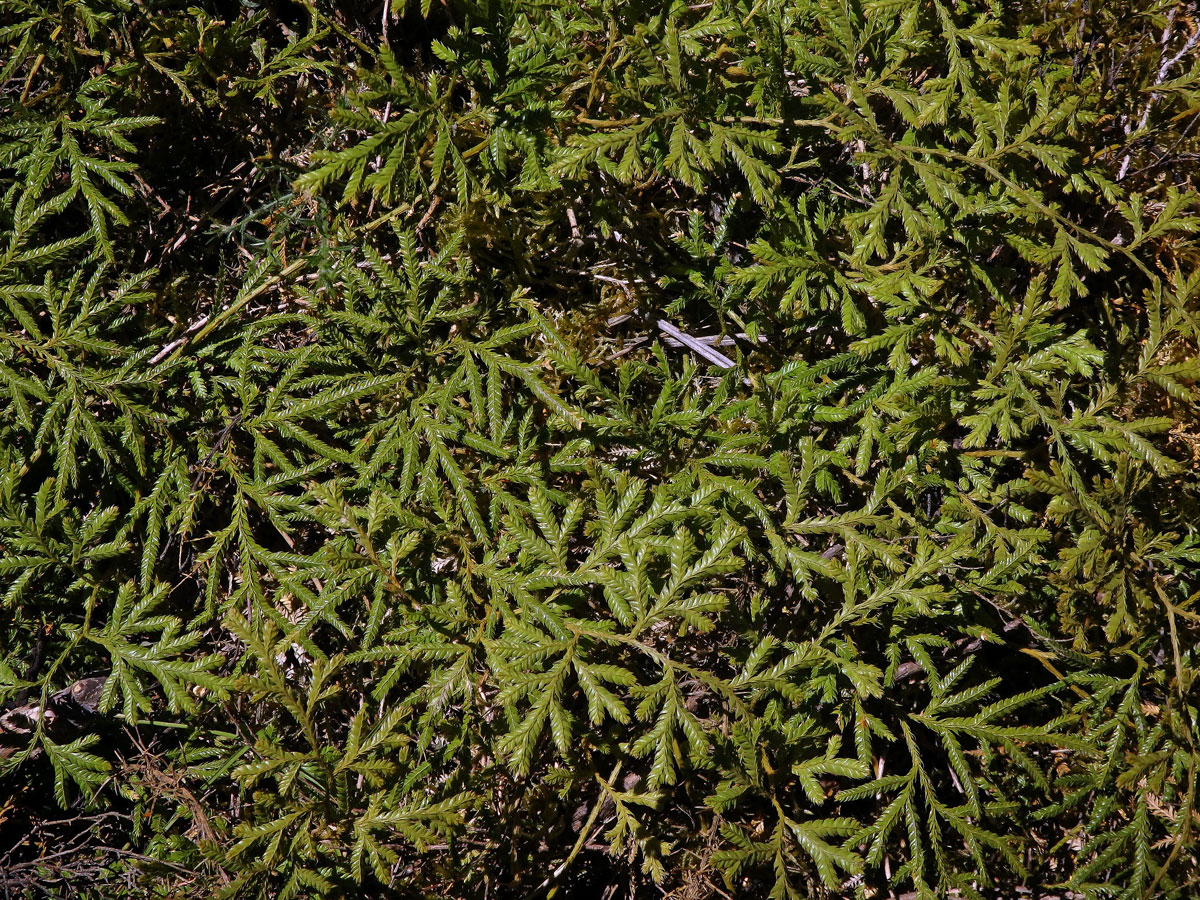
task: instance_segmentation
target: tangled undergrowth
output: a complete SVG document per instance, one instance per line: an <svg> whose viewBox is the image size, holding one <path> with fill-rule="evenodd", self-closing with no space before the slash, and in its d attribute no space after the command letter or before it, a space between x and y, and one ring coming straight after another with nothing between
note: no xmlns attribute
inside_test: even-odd
<svg viewBox="0 0 1200 900"><path fill-rule="evenodd" d="M215 0L0 0L0 765L0 882L6 897L889 898L1190 898L1200 892L1197 692L1200 578L1198 466L1200 18L1187 2L723 0L703 3L442 1L391 5Z"/></svg>

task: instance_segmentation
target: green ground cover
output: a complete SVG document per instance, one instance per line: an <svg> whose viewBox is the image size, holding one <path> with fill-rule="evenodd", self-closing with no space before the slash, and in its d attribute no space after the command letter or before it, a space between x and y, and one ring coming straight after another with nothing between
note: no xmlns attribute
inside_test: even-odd
<svg viewBox="0 0 1200 900"><path fill-rule="evenodd" d="M1200 891L1197 718L1200 263L1200 18L1187 2L780 0L394 3L79 0L0 0L0 879L6 897L890 898L1194 898Z"/></svg>

